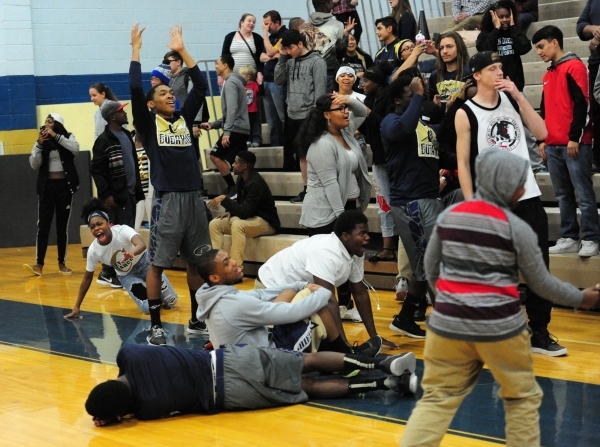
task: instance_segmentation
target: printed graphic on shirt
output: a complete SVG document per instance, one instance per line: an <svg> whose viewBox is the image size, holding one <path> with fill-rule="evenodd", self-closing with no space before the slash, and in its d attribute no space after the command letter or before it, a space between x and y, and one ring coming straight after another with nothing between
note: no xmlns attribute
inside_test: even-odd
<svg viewBox="0 0 600 447"><path fill-rule="evenodd" d="M111 265L115 270L120 272L127 273L131 270L132 266L133 266L134 258L124 259L123 255L124 251L123 250L119 250L112 254L111 259Z"/></svg>
<svg viewBox="0 0 600 447"><path fill-rule="evenodd" d="M436 86L439 96L441 102L444 103L448 102L451 96L458 96L462 87L465 83L461 81L457 80L444 80L437 83Z"/></svg>
<svg viewBox="0 0 600 447"><path fill-rule="evenodd" d="M500 57L512 55L514 54L513 41L512 37L500 37L497 41L497 52Z"/></svg>
<svg viewBox="0 0 600 447"><path fill-rule="evenodd" d="M252 105L254 102L254 93L253 89L249 88L246 88L246 104L248 105Z"/></svg>
<svg viewBox="0 0 600 447"><path fill-rule="evenodd" d="M516 121L509 117L502 116L492 120L489 124L486 130L486 137L488 145L497 147L507 151L512 151L518 146L521 136L521 131Z"/></svg>
<svg viewBox="0 0 600 447"><path fill-rule="evenodd" d="M419 141L418 150L419 151L418 156L421 157L439 158L438 151L438 145L436 137L434 131L428 127L419 122L416 130L418 141Z"/></svg>
<svg viewBox="0 0 600 447"><path fill-rule="evenodd" d="M180 117L176 122L172 123L157 115L156 116L157 138L159 146L175 146L186 147L191 145L192 143L191 137L184 118Z"/></svg>

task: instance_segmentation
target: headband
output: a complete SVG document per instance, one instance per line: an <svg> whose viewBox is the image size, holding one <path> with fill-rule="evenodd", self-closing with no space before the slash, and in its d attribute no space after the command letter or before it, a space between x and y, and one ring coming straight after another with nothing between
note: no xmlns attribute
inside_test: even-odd
<svg viewBox="0 0 600 447"><path fill-rule="evenodd" d="M336 82L338 78L341 74L351 74L356 80L356 73L354 69L348 66L341 66L338 70L336 74L335 78Z"/></svg>
<svg viewBox="0 0 600 447"><path fill-rule="evenodd" d="M107 222L111 222L107 213L101 210L93 210L88 216L87 221L89 225L89 223L93 217L101 217L107 220Z"/></svg>

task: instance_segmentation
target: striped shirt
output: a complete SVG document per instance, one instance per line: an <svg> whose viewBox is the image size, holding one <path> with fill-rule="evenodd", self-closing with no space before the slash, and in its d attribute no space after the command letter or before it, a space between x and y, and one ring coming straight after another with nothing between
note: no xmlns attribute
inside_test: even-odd
<svg viewBox="0 0 600 447"><path fill-rule="evenodd" d="M235 63L234 67L236 71L240 68L245 65L249 65L256 69L256 64L254 59L248 48L248 44L253 51L256 55L256 49L254 39L246 39L247 45L244 41L235 39L237 36L232 39L232 42L230 48L231 54L233 58Z"/></svg>

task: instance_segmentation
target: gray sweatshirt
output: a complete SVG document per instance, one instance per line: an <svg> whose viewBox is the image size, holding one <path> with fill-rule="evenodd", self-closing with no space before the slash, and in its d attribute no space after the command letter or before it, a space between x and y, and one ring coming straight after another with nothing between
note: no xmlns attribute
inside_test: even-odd
<svg viewBox="0 0 600 447"><path fill-rule="evenodd" d="M294 303L272 302L284 289L292 289L299 292L306 287L307 282L297 282L290 284L266 289L245 291L237 290L234 286L222 285L210 286L205 284L195 293L198 304L197 318L206 322L211 341L215 347L225 344L246 344L259 347L275 347L269 340L268 325L277 325L293 323L309 317L326 306L331 294L327 289L321 288L304 299Z"/></svg>
<svg viewBox="0 0 600 447"><path fill-rule="evenodd" d="M221 103L223 115L221 119L215 121L210 123L210 127L214 129L223 128L225 136L230 136L232 132L249 135L250 131L250 127L246 97L246 88L245 90L246 81L241 75L232 72L226 77L221 94Z"/></svg>
<svg viewBox="0 0 600 447"><path fill-rule="evenodd" d="M327 65L318 52L312 51L305 55L294 59L288 56L280 56L277 64L275 68L274 77L276 83L280 85L287 85L287 100L288 116L292 119L298 120L305 119L309 111L315 104L317 98L327 93Z"/></svg>

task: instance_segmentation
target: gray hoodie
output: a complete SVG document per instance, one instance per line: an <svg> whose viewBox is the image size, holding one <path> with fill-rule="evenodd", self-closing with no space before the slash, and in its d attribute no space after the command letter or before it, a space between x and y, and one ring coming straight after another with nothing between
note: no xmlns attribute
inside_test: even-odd
<svg viewBox="0 0 600 447"><path fill-rule="evenodd" d="M329 37L329 41L323 48L319 48L319 51L327 64L328 70L328 74L335 74L339 66L336 55L336 50L340 50L347 45L347 37L344 32L344 27L343 23L339 21L330 13L315 12L310 14L308 21L318 28L324 34Z"/></svg>
<svg viewBox="0 0 600 447"><path fill-rule="evenodd" d="M205 321L210 335L210 339L215 347L225 344L246 344L259 347L275 347L269 340L268 325L277 325L293 323L309 317L327 305L331 295L329 290L321 288L304 299L294 303L272 302L284 289L292 289L298 292L306 288L307 282L296 282L291 284L259 290L239 291L234 286L222 285L210 286L205 284L196 292L196 299L198 303L197 319Z"/></svg>
<svg viewBox="0 0 600 447"><path fill-rule="evenodd" d="M221 119L215 121L210 123L210 127L214 129L224 128L224 135L230 136L232 132L249 135L250 131L250 126L246 98L246 80L237 73L233 72L226 76L221 95L221 103L223 115Z"/></svg>
<svg viewBox="0 0 600 447"><path fill-rule="evenodd" d="M327 66L325 62L318 52L314 51L310 51L305 55L294 59L289 56L280 56L274 72L274 79L277 84L282 85L287 84L287 103L288 115L291 119L300 120L306 118L310 110L315 104L317 98L327 93Z"/></svg>

